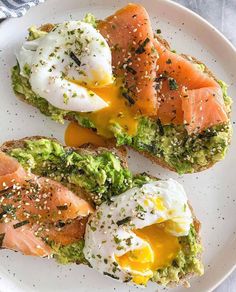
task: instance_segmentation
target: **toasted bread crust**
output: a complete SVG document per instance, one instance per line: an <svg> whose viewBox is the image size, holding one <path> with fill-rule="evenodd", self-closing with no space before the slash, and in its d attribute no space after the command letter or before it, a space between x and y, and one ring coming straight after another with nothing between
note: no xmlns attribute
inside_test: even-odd
<svg viewBox="0 0 236 292"><path fill-rule="evenodd" d="M141 154L145 157L152 161L152 163L154 163L160 166L165 169L167 169L171 171L176 172L176 170L167 163L163 159L156 157L148 152L143 150L136 150L135 148L128 146L128 148L133 150L136 152ZM195 166L193 173L195 173L203 171L208 169L212 167L216 162L211 162L204 166L199 166L201 165Z"/></svg>

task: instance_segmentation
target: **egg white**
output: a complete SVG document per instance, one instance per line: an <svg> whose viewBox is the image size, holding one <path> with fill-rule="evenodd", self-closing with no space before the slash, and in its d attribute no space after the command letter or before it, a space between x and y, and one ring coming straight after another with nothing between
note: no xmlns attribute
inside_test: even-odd
<svg viewBox="0 0 236 292"><path fill-rule="evenodd" d="M186 194L182 186L174 180L170 179L165 181L156 181L148 183L139 188L133 188L118 196L112 198L112 204L107 204L106 202L99 206L95 213L91 216L86 228L84 254L86 258L94 269L102 273L108 274L121 281L125 281L131 277L133 271L120 267L117 262L116 258L123 255L131 250L135 250L147 245L146 241L136 235L132 230L139 229L149 226L158 222L165 222L168 220L174 222L172 227L165 231L177 237L189 235L190 227L193 221L191 210L189 208ZM161 202L159 208L157 202Z"/></svg>

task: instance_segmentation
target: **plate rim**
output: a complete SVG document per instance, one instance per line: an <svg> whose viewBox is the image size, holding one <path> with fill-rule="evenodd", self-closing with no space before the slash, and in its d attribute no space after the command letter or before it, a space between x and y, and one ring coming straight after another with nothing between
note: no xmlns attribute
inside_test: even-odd
<svg viewBox="0 0 236 292"><path fill-rule="evenodd" d="M223 41L236 57L236 45L235 45L218 29L216 27L194 11L189 8L188 8L181 4L176 2L173 0L155 0L156 2L160 2L167 3L174 7L183 11L191 16L191 15L197 20L201 22L206 27L210 28L213 32L215 34ZM232 272L236 270L236 261L235 264L230 268L228 270L223 276L218 278L217 282L206 291L210 292L214 290L222 284L232 273ZM22 18L24 18L24 14L23 16L19 17L0 19L0 34L3 29L7 28L8 23L16 21ZM4 278L5 274L1 272L1 276L8 282L8 281L14 285L15 287L15 282L10 279L10 277ZM43 2L39 2L37 6L32 7L33 9L37 9L37 7L47 3ZM135 1L130 1L135 3ZM29 12L27 10L26 14ZM145 1L147 0L142 0ZM236 73L236 68L235 71Z"/></svg>

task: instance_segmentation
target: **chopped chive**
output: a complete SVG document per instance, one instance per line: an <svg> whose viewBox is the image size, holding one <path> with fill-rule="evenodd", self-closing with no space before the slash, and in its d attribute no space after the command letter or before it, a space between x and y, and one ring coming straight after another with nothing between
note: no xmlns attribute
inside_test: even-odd
<svg viewBox="0 0 236 292"><path fill-rule="evenodd" d="M145 52L145 47L148 43L150 40L149 38L146 38L143 43L141 43L139 47L136 49L135 53L137 54L141 54Z"/></svg>
<svg viewBox="0 0 236 292"><path fill-rule="evenodd" d="M135 103L135 101L128 93L124 92L123 91L122 96L128 100L131 105L134 105Z"/></svg>
<svg viewBox="0 0 236 292"><path fill-rule="evenodd" d="M127 277L124 281L124 283L127 283L131 281L132 279L132 277Z"/></svg>
<svg viewBox="0 0 236 292"><path fill-rule="evenodd" d="M137 73L132 67L128 66L126 68L127 71L134 75Z"/></svg>
<svg viewBox="0 0 236 292"><path fill-rule="evenodd" d="M5 214L14 214L15 212L15 208L10 204L6 205L1 206L2 212L0 214L0 219L2 219Z"/></svg>
<svg viewBox="0 0 236 292"><path fill-rule="evenodd" d="M131 219L131 217L129 216L127 217L116 222L116 223L118 226L128 223Z"/></svg>
<svg viewBox="0 0 236 292"><path fill-rule="evenodd" d="M172 263L173 267L174 267L178 268L179 266L178 262L176 261L178 260L173 260Z"/></svg>
<svg viewBox="0 0 236 292"><path fill-rule="evenodd" d="M8 212L4 211L0 213L0 219L2 219L5 214L8 214L6 213Z"/></svg>
<svg viewBox="0 0 236 292"><path fill-rule="evenodd" d="M28 220L24 220L24 221L19 222L13 225L13 228L16 229L21 227L29 223L29 221Z"/></svg>
<svg viewBox="0 0 236 292"><path fill-rule="evenodd" d="M2 195L3 193L3 195L8 191L12 190L13 188L13 186L12 186L10 187L9 187L0 191L0 195Z"/></svg>
<svg viewBox="0 0 236 292"><path fill-rule="evenodd" d="M178 86L175 80L176 79L170 78L169 78L168 82L170 90L177 90L178 88Z"/></svg>
<svg viewBox="0 0 236 292"><path fill-rule="evenodd" d="M166 64L171 64L172 63L171 59L167 59Z"/></svg>
<svg viewBox="0 0 236 292"><path fill-rule="evenodd" d="M60 206L56 206L58 210L67 210L68 208L68 206L66 205L62 205Z"/></svg>
<svg viewBox="0 0 236 292"><path fill-rule="evenodd" d="M69 55L74 62L79 66L81 65L81 62L73 52L71 51Z"/></svg>
<svg viewBox="0 0 236 292"><path fill-rule="evenodd" d="M106 272L103 273L103 274L117 280L119 280L119 277L116 277L116 276Z"/></svg>
<svg viewBox="0 0 236 292"><path fill-rule="evenodd" d="M197 136L201 139L206 138L210 138L216 136L217 136L217 132L207 131L205 131L201 133Z"/></svg>
<svg viewBox="0 0 236 292"><path fill-rule="evenodd" d="M167 78L167 76L163 74L163 75L156 78L155 79L154 81L157 82L157 83L163 81L161 80L166 80Z"/></svg>
<svg viewBox="0 0 236 292"><path fill-rule="evenodd" d="M157 34L161 34L161 29L157 29L156 32Z"/></svg>
<svg viewBox="0 0 236 292"><path fill-rule="evenodd" d="M121 242L121 238L120 240L117 236L114 236L114 240L116 244L119 244Z"/></svg>
<svg viewBox="0 0 236 292"><path fill-rule="evenodd" d="M66 224L64 221L60 220L56 223L56 227L59 228L63 228Z"/></svg>
<svg viewBox="0 0 236 292"><path fill-rule="evenodd" d="M162 137L165 133L164 134L164 129L162 124L159 118L157 120L157 124L159 128L160 137L161 135Z"/></svg>
<svg viewBox="0 0 236 292"><path fill-rule="evenodd" d="M145 209L140 205L138 204L135 209L137 212L141 212L146 213Z"/></svg>

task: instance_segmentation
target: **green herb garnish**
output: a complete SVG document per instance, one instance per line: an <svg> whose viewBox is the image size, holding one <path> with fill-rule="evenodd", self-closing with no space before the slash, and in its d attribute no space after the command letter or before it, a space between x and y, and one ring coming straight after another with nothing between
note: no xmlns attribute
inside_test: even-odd
<svg viewBox="0 0 236 292"><path fill-rule="evenodd" d="M132 67L128 66L126 68L127 71L134 75L137 73Z"/></svg>
<svg viewBox="0 0 236 292"><path fill-rule="evenodd" d="M127 223L131 220L131 217L129 216L116 222L117 225L119 226L123 225Z"/></svg>
<svg viewBox="0 0 236 292"><path fill-rule="evenodd" d="M56 206L58 210L67 210L68 208L68 206L66 205L62 205L60 206Z"/></svg>
<svg viewBox="0 0 236 292"><path fill-rule="evenodd" d="M168 82L170 90L177 90L178 88L178 86L175 80L176 79L170 78L169 77Z"/></svg>
<svg viewBox="0 0 236 292"><path fill-rule="evenodd" d="M2 219L5 214L7 214L7 212L6 211L2 211L0 214L0 221Z"/></svg>
<svg viewBox="0 0 236 292"><path fill-rule="evenodd" d="M159 133L161 137L162 136L165 134L163 126L159 118L157 120L157 124L159 129Z"/></svg>
<svg viewBox="0 0 236 292"><path fill-rule="evenodd" d="M136 49L135 53L137 54L141 54L145 52L145 47L150 41L150 39L148 38L146 38L143 43L141 43L139 47Z"/></svg>
<svg viewBox="0 0 236 292"><path fill-rule="evenodd" d="M109 273L105 272L103 272L103 274L117 280L119 280L119 278Z"/></svg>
<svg viewBox="0 0 236 292"><path fill-rule="evenodd" d="M21 227L29 223L29 221L28 220L24 220L24 221L19 222L13 225L13 228L16 229Z"/></svg>
<svg viewBox="0 0 236 292"><path fill-rule="evenodd" d="M145 209L140 205L137 205L135 209L137 212L141 212L146 213Z"/></svg>
<svg viewBox="0 0 236 292"><path fill-rule="evenodd" d="M123 91L122 96L128 100L131 105L134 105L135 104L135 100L126 92L124 92Z"/></svg>
<svg viewBox="0 0 236 292"><path fill-rule="evenodd" d="M69 55L72 60L79 66L81 65L81 62L75 54L71 51Z"/></svg>

